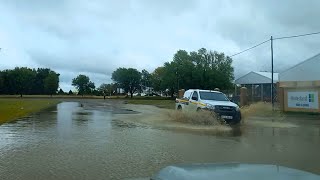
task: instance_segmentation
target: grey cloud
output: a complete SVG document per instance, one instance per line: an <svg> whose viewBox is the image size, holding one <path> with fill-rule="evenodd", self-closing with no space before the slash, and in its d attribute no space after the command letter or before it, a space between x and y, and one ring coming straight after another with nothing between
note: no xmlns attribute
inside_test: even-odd
<svg viewBox="0 0 320 180"><path fill-rule="evenodd" d="M32 66L49 67L65 75L61 75L61 83L63 87L71 83L72 76L76 76L80 72L88 73L95 82L110 81L111 72L119 67L134 67L140 70L145 69L151 71L165 62L171 60L174 53L179 49L184 49L191 51L204 47L208 49L220 51L230 55L247 48L268 38L272 35L279 36L312 32L320 29L320 24L316 22L320 15L318 9L320 2L315 0L306 2L301 0L292 1L288 0L280 1L260 1L248 0L244 1L178 0L151 1L145 0L138 1L130 0L121 1L79 0L32 0L28 1L10 0L2 0L0 4L0 17L0 46L7 50L0 54L0 59L7 61L1 69L18 65L32 64ZM320 36L313 36L299 39L293 39L274 42L275 52L275 71L280 71L317 53ZM252 70L270 70L270 44L265 44L260 47L240 55L233 57L236 77Z"/></svg>

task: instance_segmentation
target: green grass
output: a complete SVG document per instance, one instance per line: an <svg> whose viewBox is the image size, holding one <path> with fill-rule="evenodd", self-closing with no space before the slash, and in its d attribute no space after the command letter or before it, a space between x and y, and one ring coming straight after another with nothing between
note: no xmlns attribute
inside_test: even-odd
<svg viewBox="0 0 320 180"><path fill-rule="evenodd" d="M59 101L52 99L33 99L13 98L2 98L4 99L0 99L0 124L17 119L18 118L26 116L32 113L38 112L42 110L50 107L59 103Z"/></svg>
<svg viewBox="0 0 320 180"><path fill-rule="evenodd" d="M129 99L126 101L130 104L134 104L147 105L151 105L161 108L171 109L175 109L175 102L174 100L162 99L163 100L159 99L137 99L133 98L135 99Z"/></svg>

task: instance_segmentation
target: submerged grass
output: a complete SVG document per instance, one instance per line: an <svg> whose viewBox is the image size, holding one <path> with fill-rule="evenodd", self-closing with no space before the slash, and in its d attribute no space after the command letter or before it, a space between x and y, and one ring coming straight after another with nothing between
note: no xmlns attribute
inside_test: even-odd
<svg viewBox="0 0 320 180"><path fill-rule="evenodd" d="M12 98L8 99L0 99L0 124L17 119L18 118L26 116L30 114L50 107L57 104L59 102L58 100L50 99L31 99L15 98Z"/></svg>
<svg viewBox="0 0 320 180"><path fill-rule="evenodd" d="M247 118L256 116L263 117L275 117L279 119L283 119L285 116L285 114L276 108L275 109L273 112L272 108L272 104L270 103L262 102L258 102L248 106L242 107L241 110L241 114L243 119L247 119Z"/></svg>

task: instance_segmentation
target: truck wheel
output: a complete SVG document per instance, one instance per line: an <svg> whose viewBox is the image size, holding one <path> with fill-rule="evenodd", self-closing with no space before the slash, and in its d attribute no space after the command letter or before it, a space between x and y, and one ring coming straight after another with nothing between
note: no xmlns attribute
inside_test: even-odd
<svg viewBox="0 0 320 180"><path fill-rule="evenodd" d="M177 110L181 111L182 109L183 108L179 105L177 108Z"/></svg>
<svg viewBox="0 0 320 180"><path fill-rule="evenodd" d="M198 107L196 111L198 112L202 111L202 109Z"/></svg>

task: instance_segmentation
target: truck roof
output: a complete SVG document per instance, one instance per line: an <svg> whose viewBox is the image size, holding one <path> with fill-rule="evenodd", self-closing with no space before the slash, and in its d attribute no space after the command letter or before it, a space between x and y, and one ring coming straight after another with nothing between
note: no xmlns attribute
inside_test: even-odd
<svg viewBox="0 0 320 180"><path fill-rule="evenodd" d="M208 92L212 92L221 93L223 92L211 90L195 89L189 89L186 91L197 91Z"/></svg>

